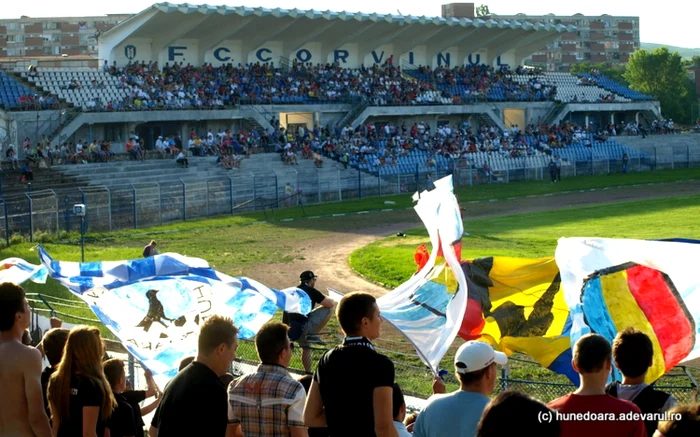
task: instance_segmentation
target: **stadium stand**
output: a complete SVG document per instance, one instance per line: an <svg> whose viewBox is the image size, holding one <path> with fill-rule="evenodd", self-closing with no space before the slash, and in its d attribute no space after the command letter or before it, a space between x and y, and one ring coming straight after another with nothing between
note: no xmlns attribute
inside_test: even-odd
<svg viewBox="0 0 700 437"><path fill-rule="evenodd" d="M289 70L261 65L211 67L206 64L199 67L166 64L161 70L156 63L134 64L121 68L112 67L100 69L79 68L75 69L39 68L39 75L27 79L46 92L87 111L217 108L248 103L296 104L364 101L372 105L444 105L483 102L521 101L602 102L632 102L652 99L601 76L578 76L567 73L553 73L513 72L503 68L497 71L484 65L464 67L431 69L421 66L403 70L388 64L358 69L346 69L330 65L315 65L293 64ZM27 87L11 85L13 101L23 92L29 94ZM6 83L13 84L12 79L5 75Z"/></svg>
<svg viewBox="0 0 700 437"><path fill-rule="evenodd" d="M650 101L654 99L651 96L645 95L622 85L607 77L597 74L596 75L590 74L579 74L578 76L596 84L599 87L626 98L632 101Z"/></svg>
<svg viewBox="0 0 700 437"><path fill-rule="evenodd" d="M27 87L17 82L13 76L9 75L4 71L0 71L0 105L9 110L17 110L30 108L34 109L38 107L43 108L47 108L55 102L55 98L41 96L37 96Z"/></svg>

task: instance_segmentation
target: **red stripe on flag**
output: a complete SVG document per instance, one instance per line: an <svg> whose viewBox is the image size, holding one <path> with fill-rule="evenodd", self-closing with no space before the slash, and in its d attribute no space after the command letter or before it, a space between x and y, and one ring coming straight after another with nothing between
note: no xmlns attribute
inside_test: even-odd
<svg viewBox="0 0 700 437"><path fill-rule="evenodd" d="M636 266L627 270L627 282L632 295L652 326L662 350L665 362L665 367L668 371L689 354L693 347L694 341L694 329L688 317L688 313L673 285L669 283L662 273L654 269L643 266Z"/></svg>

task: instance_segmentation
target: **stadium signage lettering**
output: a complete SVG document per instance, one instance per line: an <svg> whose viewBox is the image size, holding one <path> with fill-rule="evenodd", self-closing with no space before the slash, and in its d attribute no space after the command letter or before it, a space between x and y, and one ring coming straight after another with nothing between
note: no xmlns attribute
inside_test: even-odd
<svg viewBox="0 0 700 437"><path fill-rule="evenodd" d="M212 53L214 58L220 62L232 62L231 49L224 47L216 47ZM273 52L270 48L261 47L255 53L256 59L261 62L269 62L273 61ZM177 57L183 57L188 47L184 46L170 46L168 49L168 61L175 61ZM347 64L351 53L347 50L341 49L337 49L333 51L333 61L342 64ZM312 61L313 55L311 51L305 48L297 50L294 55L294 59L304 63ZM436 56L436 62L438 66L451 66L452 62L451 53L445 53L439 52ZM372 50L370 54L375 64L380 64L386 61L388 57L384 51L380 51ZM481 54L469 54L464 65L477 65L481 63ZM415 57L414 52L408 52L408 64L415 64ZM496 65L501 67L501 57L496 57Z"/></svg>

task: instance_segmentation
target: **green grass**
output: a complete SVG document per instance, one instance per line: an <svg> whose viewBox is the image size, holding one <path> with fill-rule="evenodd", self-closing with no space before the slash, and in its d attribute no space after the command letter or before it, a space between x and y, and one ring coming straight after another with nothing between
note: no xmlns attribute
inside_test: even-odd
<svg viewBox="0 0 700 437"><path fill-rule="evenodd" d="M696 220L700 213L700 196L694 195L578 208L477 219L466 222L465 229L470 235L463 237L463 258L473 258L485 256L507 256L531 258L553 256L559 237L594 237L648 239L675 238L700 238L700 223ZM404 232L406 237L390 237L355 250L350 257L350 265L356 271L371 280L393 288L401 284L416 271L413 255L418 245L425 243L430 246L427 233L423 227Z"/></svg>

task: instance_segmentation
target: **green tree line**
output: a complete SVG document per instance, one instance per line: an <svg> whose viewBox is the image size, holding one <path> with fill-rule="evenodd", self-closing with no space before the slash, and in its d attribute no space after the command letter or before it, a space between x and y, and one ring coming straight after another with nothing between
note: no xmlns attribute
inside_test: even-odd
<svg viewBox="0 0 700 437"><path fill-rule="evenodd" d="M688 124L694 124L698 116L698 97L694 83L687 74L688 67L692 65L700 67L700 56L695 56L689 60L683 60L677 52L671 52L664 47L651 51L641 49L634 52L625 66L609 66L604 63L598 64L593 64L585 62L576 64L571 67L570 72L575 73L589 73L596 68L602 74L632 89L651 96L660 102L662 113L664 117L673 119L675 123Z"/></svg>

